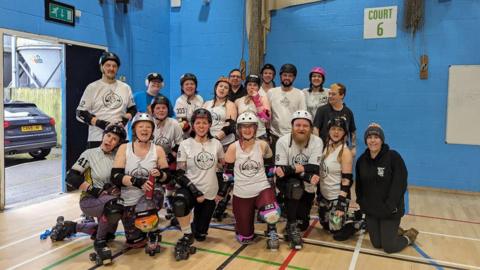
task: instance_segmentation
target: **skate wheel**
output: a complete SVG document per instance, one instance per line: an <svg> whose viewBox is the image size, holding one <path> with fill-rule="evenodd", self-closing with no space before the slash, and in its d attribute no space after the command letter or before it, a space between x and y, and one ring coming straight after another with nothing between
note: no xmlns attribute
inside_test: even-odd
<svg viewBox="0 0 480 270"><path fill-rule="evenodd" d="M196 252L196 247L192 246L191 245L189 252L191 254L195 254ZM188 259L188 256L187 257Z"/></svg>
<svg viewBox="0 0 480 270"><path fill-rule="evenodd" d="M175 257L176 261L178 261L182 260L182 256L181 258L180 254L176 254Z"/></svg>
<svg viewBox="0 0 480 270"><path fill-rule="evenodd" d="M156 254L155 250L151 250L150 252L149 250L149 256L153 256L152 257Z"/></svg>
<svg viewBox="0 0 480 270"><path fill-rule="evenodd" d="M103 265L103 261L98 255L95 261L97 266L99 266Z"/></svg>
<svg viewBox="0 0 480 270"><path fill-rule="evenodd" d="M89 256L90 261L94 262L94 260L95 262L97 258L97 254L95 253L90 253Z"/></svg>

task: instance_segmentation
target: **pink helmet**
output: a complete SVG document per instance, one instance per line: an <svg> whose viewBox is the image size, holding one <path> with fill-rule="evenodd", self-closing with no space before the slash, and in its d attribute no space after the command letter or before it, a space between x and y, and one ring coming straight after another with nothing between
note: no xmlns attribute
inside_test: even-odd
<svg viewBox="0 0 480 270"><path fill-rule="evenodd" d="M321 67L313 67L310 72L310 78L312 74L315 73L321 74L324 78L326 74L326 73L324 69Z"/></svg>

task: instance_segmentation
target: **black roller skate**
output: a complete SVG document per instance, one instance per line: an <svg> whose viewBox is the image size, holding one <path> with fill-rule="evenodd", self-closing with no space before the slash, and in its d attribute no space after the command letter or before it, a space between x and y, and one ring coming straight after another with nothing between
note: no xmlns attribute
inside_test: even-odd
<svg viewBox="0 0 480 270"><path fill-rule="evenodd" d="M94 248L95 252L94 252L89 255L89 259L93 262L98 266L111 264L112 262L112 253L110 249L107 245L107 244L106 240L95 240L94 243Z"/></svg>
<svg viewBox="0 0 480 270"><path fill-rule="evenodd" d="M303 241L300 232L296 223L297 222L292 222L294 223L287 223L286 233L285 237L285 240L289 241L289 245L291 249L299 250L303 248Z"/></svg>
<svg viewBox="0 0 480 270"><path fill-rule="evenodd" d="M269 230L265 231L265 235L267 238L267 249L268 249L272 251L277 251L279 248L279 238L276 230L276 226L271 224L268 224L268 229Z"/></svg>
<svg viewBox="0 0 480 270"><path fill-rule="evenodd" d="M160 243L162 238L160 234L160 231L156 231L152 232L149 232L147 236L148 239L147 244L145 247L145 253L150 254L148 255L153 256L157 253L160 253Z"/></svg>
<svg viewBox="0 0 480 270"><path fill-rule="evenodd" d="M227 217L227 213L225 213L228 203L231 198L231 195L227 195L218 203L213 214L213 218L214 218L219 222L220 222L225 218Z"/></svg>
<svg viewBox="0 0 480 270"><path fill-rule="evenodd" d="M194 241L194 239L193 234L185 234L182 238L177 241L175 248L175 257L176 261L185 260L189 258L190 254L195 254L196 252L196 248L192 245Z"/></svg>
<svg viewBox="0 0 480 270"><path fill-rule="evenodd" d="M52 242L65 240L63 239L70 237L76 233L76 222L69 221L65 221L63 216L58 216L60 217L57 217L56 225L53 227L51 231L50 238Z"/></svg>

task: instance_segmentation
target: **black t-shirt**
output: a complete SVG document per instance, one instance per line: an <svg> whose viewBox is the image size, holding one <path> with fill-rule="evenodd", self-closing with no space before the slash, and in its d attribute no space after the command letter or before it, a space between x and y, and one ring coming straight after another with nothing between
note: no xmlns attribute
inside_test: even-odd
<svg viewBox="0 0 480 270"><path fill-rule="evenodd" d="M314 120L314 127L319 128L319 135L322 139L325 145L328 138L328 128L327 130L328 121L336 117L342 117L342 116L346 118L347 126L347 134L351 139L352 133L356 131L356 129L353 112L344 104L342 109L340 111L336 111L329 103L322 106L317 109Z"/></svg>
<svg viewBox="0 0 480 270"><path fill-rule="evenodd" d="M247 93L246 88L242 85L240 85L239 90L238 88L237 92L233 92L233 90L230 91L228 97L229 100L233 102L235 102L235 100L247 95Z"/></svg>

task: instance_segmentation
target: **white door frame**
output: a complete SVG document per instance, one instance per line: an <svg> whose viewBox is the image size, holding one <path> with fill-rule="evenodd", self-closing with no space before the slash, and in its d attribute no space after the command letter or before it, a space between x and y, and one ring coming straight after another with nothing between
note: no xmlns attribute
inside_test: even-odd
<svg viewBox="0 0 480 270"><path fill-rule="evenodd" d="M104 50L108 50L106 46L81 42L49 36L13 30L2 28L0 28L0 128L0 153L0 211L4 210L6 201L5 169L4 140L4 131L3 127L4 117L4 104L3 65L3 52L4 50L3 45L4 35L14 36L45 41L56 44L71 45L75 45L87 47ZM65 87L65 49L63 46L62 55L62 118L62 122L65 123L65 113L66 95L64 95ZM63 170L65 162L65 148L62 149L62 170ZM62 136L62 145L66 146L66 140L65 136ZM61 133L66 135L65 130L66 126L63 125ZM62 180L66 172L62 171Z"/></svg>

